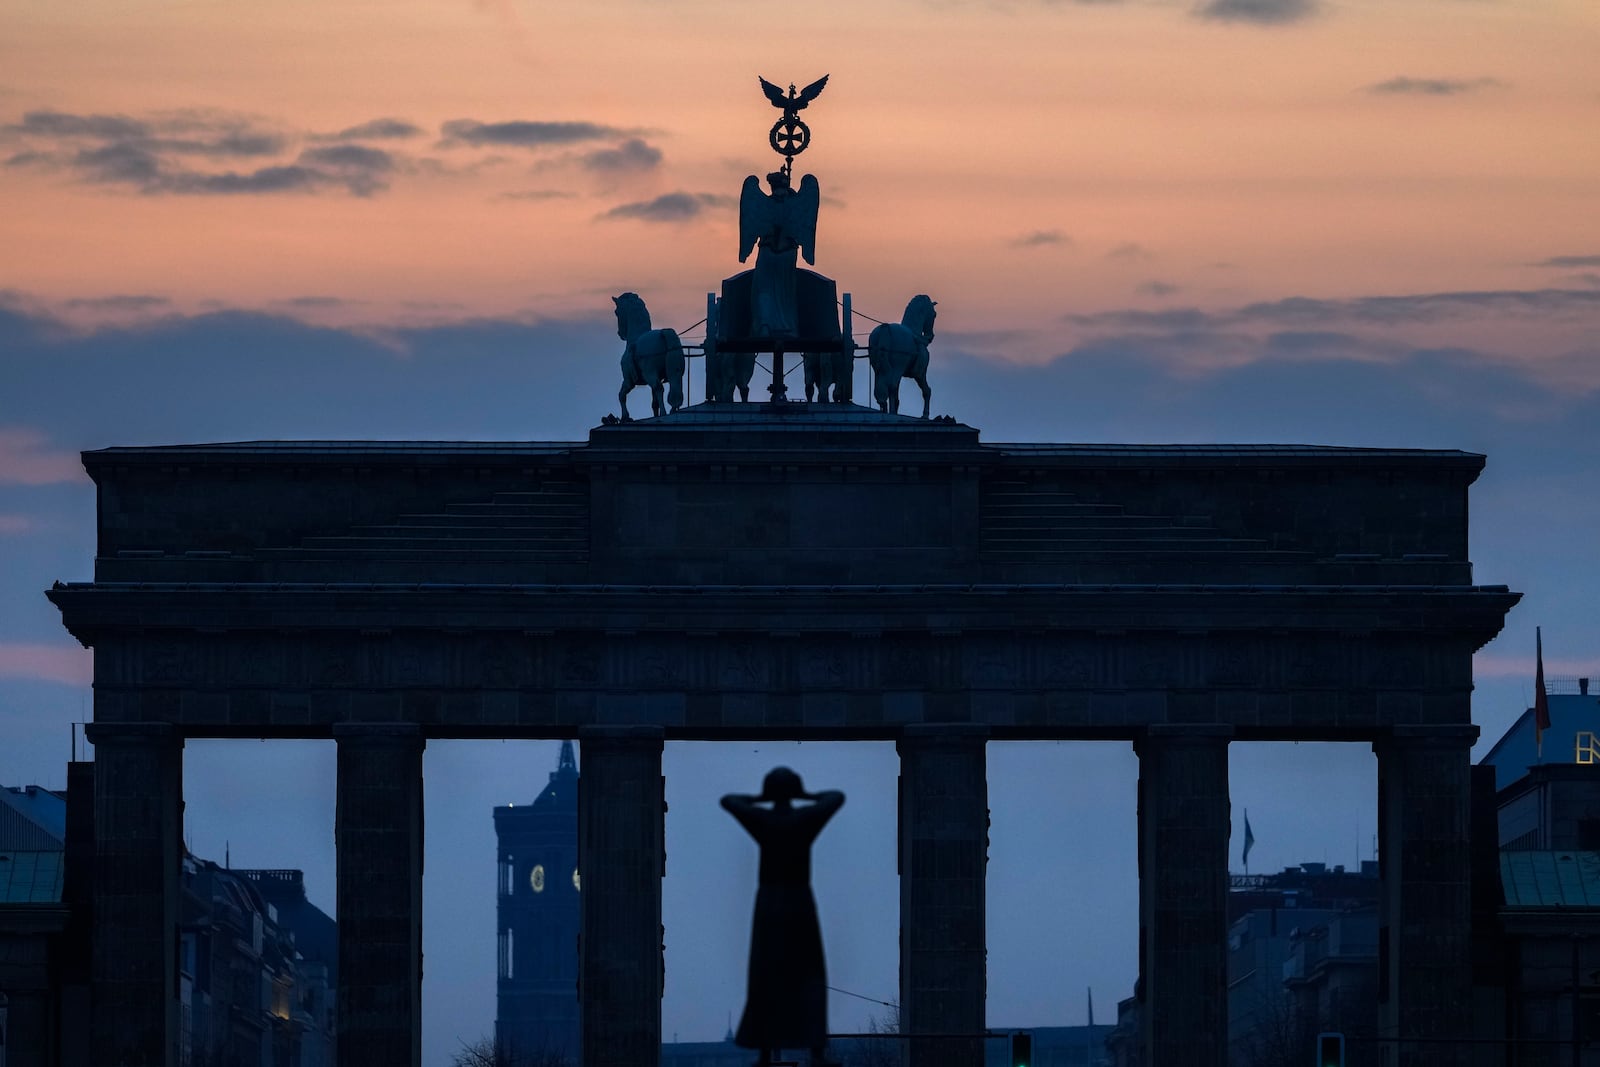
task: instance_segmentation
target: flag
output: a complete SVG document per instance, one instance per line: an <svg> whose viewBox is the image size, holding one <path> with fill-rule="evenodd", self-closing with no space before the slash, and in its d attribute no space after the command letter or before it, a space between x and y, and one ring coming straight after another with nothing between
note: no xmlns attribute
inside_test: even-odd
<svg viewBox="0 0 1600 1067"><path fill-rule="evenodd" d="M1094 1025L1092 991L1092 987L1087 987L1087 1020L1090 1027Z"/></svg>
<svg viewBox="0 0 1600 1067"><path fill-rule="evenodd" d="M1536 626L1536 669L1534 706L1533 710L1536 735L1536 747L1538 754L1542 759L1542 735L1551 725L1542 659L1542 637L1540 629Z"/></svg>
<svg viewBox="0 0 1600 1067"><path fill-rule="evenodd" d="M1248 812L1246 808L1244 819L1244 827L1243 850L1242 859L1246 872L1248 872L1248 860L1249 854L1255 842L1255 838L1248 817Z"/></svg>

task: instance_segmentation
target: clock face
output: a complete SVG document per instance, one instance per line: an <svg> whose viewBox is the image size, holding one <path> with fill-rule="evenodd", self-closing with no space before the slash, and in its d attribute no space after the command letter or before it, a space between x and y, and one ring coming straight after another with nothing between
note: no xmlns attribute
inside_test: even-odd
<svg viewBox="0 0 1600 1067"><path fill-rule="evenodd" d="M572 883L575 890L581 891L581 888L579 871L575 868L572 874Z"/></svg>
<svg viewBox="0 0 1600 1067"><path fill-rule="evenodd" d="M535 865L530 872L530 885L534 893L544 892L545 884L545 871L542 865Z"/></svg>

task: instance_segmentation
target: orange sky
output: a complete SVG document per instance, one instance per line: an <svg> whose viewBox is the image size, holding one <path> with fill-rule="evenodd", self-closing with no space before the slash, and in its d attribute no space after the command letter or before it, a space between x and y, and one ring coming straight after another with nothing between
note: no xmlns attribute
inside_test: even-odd
<svg viewBox="0 0 1600 1067"><path fill-rule="evenodd" d="M188 159L213 171L292 162L309 135L394 116L428 131L404 142L372 143L410 159L369 197L341 190L222 195L151 194L127 183L91 182L69 167L6 166L0 285L52 303L117 294L156 294L189 311L209 301L260 308L306 295L362 302L322 314L366 322L423 314L405 302L456 305L443 313L568 315L604 307L606 292L637 288L665 322L691 323L720 278L736 270L733 209L718 205L683 223L597 219L607 209L673 192L735 196L742 176L772 168L764 131L776 114L757 92L754 75L804 82L828 72L833 82L809 112L815 146L796 164L823 183L818 266L883 318L921 290L941 300L941 324L960 331L1027 330L993 355L1029 359L1064 349L1058 316L1118 307L1225 307L1292 296L1337 297L1595 284L1531 262L1600 252L1600 7L1586 0L1394 0L1324 5L1308 17L1275 26L1201 18L1185 3L838 3L768 6L715 3L301 3L0 2L0 115L10 125L32 110L139 117L194 107L245 115L287 137L274 159ZM592 121L622 132L592 142L545 148L435 148L443 121ZM635 135L661 152L659 165L632 173L594 174L576 158ZM1372 92L1394 78L1447 81L1454 92ZM5 157L41 145L10 132ZM1060 239L1026 248L1016 242L1039 231Z"/></svg>
<svg viewBox="0 0 1600 1067"><path fill-rule="evenodd" d="M755 81L833 79L805 115L816 140L796 166L821 180L817 265L870 316L894 318L918 291L939 300L934 403L998 440L1242 440L1470 448L1492 457L1472 496L1476 574L1529 593L1502 638L1479 656L1475 712L1489 742L1530 702L1533 627L1542 623L1550 673L1598 674L1594 535L1600 516L1592 413L1600 382L1600 0L842 0L756 4L684 0L0 0L0 537L7 559L0 597L0 776L56 782L68 722L87 717L86 660L39 591L88 573L95 503L76 450L114 444L305 435L576 439L614 401L616 354L608 296L630 288L646 296L658 324L686 328L737 263L734 208L741 181L778 164L765 139L775 115ZM1095 982L1105 1012L1131 985L1137 917L1103 919L1085 933L994 921L990 1022L1013 1023L1046 986L1016 964L1025 951ZM1305 842L1360 840L1359 827L1305 828L1350 807L1304 782L1321 771L1349 780L1371 818L1371 754L1353 771L1309 750L1236 775L1235 802L1254 805L1266 862L1316 859ZM473 933L430 919L429 1065L491 1026L494 927L466 890ZM202 854L271 835L229 823L256 795L193 745L188 813ZM1067 866L1081 878L1112 869L1103 909L1129 904L1131 778L1124 749L1119 816L1076 821L1116 842ZM476 878L488 803L468 789L429 791L480 837L431 836L430 877ZM1099 796L1094 759L1070 774L991 769L996 811L1033 809L1036 787ZM314 765L288 800L322 805L321 853L258 853L244 862L332 868L330 765ZM545 146L448 143L443 124L590 123ZM673 976L665 1011L685 1039L720 1036L727 1007ZM854 972L829 943L843 986L886 995L894 989L891 922ZM62 329L251 308L356 331L283 330L279 321L181 318L144 331ZM473 332L383 330L473 317L593 321ZM328 136L381 118L416 128L410 137ZM511 769L474 785L522 782L530 767L481 746L460 760L502 759ZM1054 363L1019 373L953 357L963 353L1001 361ZM681 933L671 933L670 975L692 974ZM1282 14L1278 21L1204 17L1209 7ZM521 359L532 353L563 374L550 389ZM865 1025L861 1003L837 1004L838 1018ZM668 752L670 782L699 778ZM665 202L693 217L652 222ZM1078 1021L1055 1003L1036 1020ZM892 861L874 886L892 901Z"/></svg>

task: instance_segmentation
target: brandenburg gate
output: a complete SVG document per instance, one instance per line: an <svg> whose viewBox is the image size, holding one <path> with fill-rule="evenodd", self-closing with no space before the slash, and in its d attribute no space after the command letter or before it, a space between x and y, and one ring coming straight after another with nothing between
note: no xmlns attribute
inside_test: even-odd
<svg viewBox="0 0 1600 1067"><path fill-rule="evenodd" d="M913 1067L980 1064L982 1041L915 1036L982 1033L986 1023L987 741L1089 739L1132 742L1138 754L1139 936L1145 1064L1225 1065L1230 742L1315 739L1370 744L1379 758L1381 1036L1417 1067L1455 1062L1447 1043L1470 1031L1468 787L1473 653L1496 634L1519 594L1474 582L1468 554L1468 491L1485 459L1467 452L1297 446L1161 446L987 443L967 424L895 414L902 375L925 387L934 302L914 299L904 323L869 339L877 411L849 403L853 343L830 280L796 266L814 239L817 180L791 185L789 164L811 135L796 115L824 83L798 94L765 87L782 114L771 141L787 158L764 194L752 176L741 201L741 257L759 248L755 269L728 279L708 307L706 403L682 407L683 347L629 293L616 301L625 383L652 386L656 418L607 422L576 443L269 442L100 449L83 456L99 495L94 578L50 590L68 629L94 652L95 850L92 1057L102 1067L177 1067L176 960L186 738L317 738L337 743L338 1058L341 1067L419 1064L424 745L437 738L577 738L583 754L579 804L582 919L580 986L584 1067L652 1067L659 1059L662 986L663 745L666 740L894 740L899 754L900 1008ZM783 354L844 358L816 404L784 398ZM775 359L770 402L733 404L757 351Z"/></svg>
<svg viewBox="0 0 1600 1067"><path fill-rule="evenodd" d="M100 498L95 580L51 590L68 628L95 652L94 1062L173 1067L183 745L186 738L331 738L336 742L340 1064L419 1063L423 746L433 738L572 738L581 744L582 1008L585 1067L654 1065L660 1040L663 741L748 739L894 740L900 755L901 1006L906 1032L980 1032L985 1026L986 741L1124 739L1138 750L1142 996L1148 1063L1224 1064L1229 742L1292 739L1361 742L1378 752L1385 1036L1452 1037L1468 1032L1468 790L1472 653L1498 631L1517 594L1473 583L1467 555L1467 494L1484 458L1461 452L1303 447L984 444L974 428L839 405L701 405L655 419L601 427L576 444L260 443L109 449L84 454ZM912 1043L916 1064L978 1063L976 1044ZM1422 1044L1410 1062L1447 1063L1444 1046Z"/></svg>

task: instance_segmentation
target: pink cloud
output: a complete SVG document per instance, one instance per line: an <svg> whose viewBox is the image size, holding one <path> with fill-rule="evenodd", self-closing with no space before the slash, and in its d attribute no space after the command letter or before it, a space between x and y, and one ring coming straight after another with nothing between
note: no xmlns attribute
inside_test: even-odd
<svg viewBox="0 0 1600 1067"><path fill-rule="evenodd" d="M0 643L0 677L54 682L71 685L89 685L93 679L93 653L77 645L33 643Z"/></svg>
<svg viewBox="0 0 1600 1067"><path fill-rule="evenodd" d="M0 427L0 484L41 485L80 481L86 477L77 453L50 449L45 434L27 427Z"/></svg>
<svg viewBox="0 0 1600 1067"><path fill-rule="evenodd" d="M25 515L7 514L0 514L0 535L29 533L39 528L37 521Z"/></svg>
<svg viewBox="0 0 1600 1067"><path fill-rule="evenodd" d="M1531 651L1525 655L1517 655L1494 653L1479 653L1474 656L1474 675L1481 678L1525 678L1531 688L1535 674L1535 659ZM1544 660L1545 675L1548 681L1559 678L1586 677L1600 679L1600 660L1589 658L1555 659L1547 656Z"/></svg>

